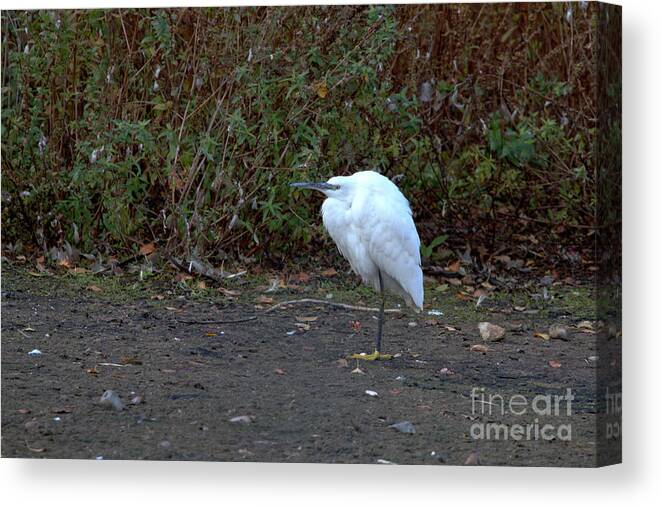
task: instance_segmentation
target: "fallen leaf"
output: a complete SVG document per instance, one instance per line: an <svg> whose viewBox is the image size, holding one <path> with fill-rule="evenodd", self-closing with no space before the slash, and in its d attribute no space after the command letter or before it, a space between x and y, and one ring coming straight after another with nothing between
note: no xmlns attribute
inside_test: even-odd
<svg viewBox="0 0 661 507"><path fill-rule="evenodd" d="M347 359L343 358L341 358L336 361L337 367L342 368L347 368L349 365Z"/></svg>
<svg viewBox="0 0 661 507"><path fill-rule="evenodd" d="M96 366L92 368L89 368L85 371L89 374L96 375L98 375L98 371L96 367Z"/></svg>
<svg viewBox="0 0 661 507"><path fill-rule="evenodd" d="M479 332L483 340L488 341L494 342L501 341L504 337L505 333L505 329L503 327L487 322L480 322L478 325Z"/></svg>
<svg viewBox="0 0 661 507"><path fill-rule="evenodd" d="M178 282L190 280L194 277L188 273L184 272L179 272L175 277L175 281Z"/></svg>
<svg viewBox="0 0 661 507"><path fill-rule="evenodd" d="M542 339L546 341L550 340L550 338L549 334L540 332L536 332L535 331L534 336Z"/></svg>
<svg viewBox="0 0 661 507"><path fill-rule="evenodd" d="M241 294L239 291L226 289L226 288L219 287L218 290L220 292L224 295L230 297L236 297L240 295Z"/></svg>
<svg viewBox="0 0 661 507"><path fill-rule="evenodd" d="M281 368L277 368L273 371L278 375L286 375L286 371Z"/></svg>
<svg viewBox="0 0 661 507"><path fill-rule="evenodd" d="M202 280L197 283L197 288L200 289L206 289L207 287L206 282Z"/></svg>
<svg viewBox="0 0 661 507"><path fill-rule="evenodd" d="M73 263L70 259L66 258L59 260L57 264L62 267L69 269L73 268Z"/></svg>
<svg viewBox="0 0 661 507"><path fill-rule="evenodd" d="M443 326L446 330L454 332L459 330L458 329L452 326L448 325L443 325Z"/></svg>
<svg viewBox="0 0 661 507"><path fill-rule="evenodd" d="M454 273L458 272L461 266L461 262L460 260L456 260L456 261L450 264L446 269L446 271Z"/></svg>
<svg viewBox="0 0 661 507"><path fill-rule="evenodd" d="M489 351L489 348L485 345L479 344L475 344L470 347L470 351L474 352L478 352L485 353Z"/></svg>
<svg viewBox="0 0 661 507"><path fill-rule="evenodd" d="M325 99L328 94L328 88L327 84L323 81L314 84L314 86L315 90L318 96L323 99L324 97Z"/></svg>
<svg viewBox="0 0 661 507"><path fill-rule="evenodd" d="M509 256L505 255L499 255L494 257L494 260L498 261L505 264L509 264L511 262L511 258Z"/></svg>
<svg viewBox="0 0 661 507"><path fill-rule="evenodd" d="M333 268L327 268L329 269L324 270L319 274L324 277L332 277L337 275L338 274L336 270Z"/></svg>
<svg viewBox="0 0 661 507"><path fill-rule="evenodd" d="M576 327L580 330L584 332L590 333L594 333L594 327L592 322L585 320L580 322L579 322Z"/></svg>
<svg viewBox="0 0 661 507"><path fill-rule="evenodd" d="M551 368L559 368L562 366L560 362L556 360L549 360L548 363Z"/></svg>
<svg viewBox="0 0 661 507"><path fill-rule="evenodd" d="M304 323L295 323L295 326L302 330L307 331L309 331L311 328L312 327L308 324Z"/></svg>
<svg viewBox="0 0 661 507"><path fill-rule="evenodd" d="M484 298L488 297L489 293L485 290L481 289L477 289L473 292L473 296L476 297L484 299Z"/></svg>
<svg viewBox="0 0 661 507"><path fill-rule="evenodd" d="M349 323L351 327L354 331L358 331L361 329L361 325L362 326L360 321L349 321Z"/></svg>
<svg viewBox="0 0 661 507"><path fill-rule="evenodd" d="M31 413L31 410L26 408L20 408L22 409L18 409L18 413L23 414L27 414Z"/></svg>
<svg viewBox="0 0 661 507"><path fill-rule="evenodd" d="M290 282L298 283L302 283L304 284L309 282L310 280L310 276L309 274L304 272L300 272L300 273L293 275L289 278Z"/></svg>
<svg viewBox="0 0 661 507"><path fill-rule="evenodd" d="M156 249L154 242L149 242L151 243L147 243L140 246L139 253L143 255L147 256L153 253Z"/></svg>
<svg viewBox="0 0 661 507"><path fill-rule="evenodd" d="M103 292L103 289L95 285L90 285L86 287L87 290L98 293Z"/></svg>
<svg viewBox="0 0 661 507"><path fill-rule="evenodd" d="M149 299L154 300L161 300L165 299L165 296L160 294L156 294L158 295L154 295Z"/></svg>
<svg viewBox="0 0 661 507"><path fill-rule="evenodd" d="M256 298L255 302L259 304L272 304L274 301L274 299L270 297L262 295L260 295L260 296Z"/></svg>
<svg viewBox="0 0 661 507"><path fill-rule="evenodd" d="M208 337L212 337L217 336L217 333L211 332L207 332L204 334Z"/></svg>

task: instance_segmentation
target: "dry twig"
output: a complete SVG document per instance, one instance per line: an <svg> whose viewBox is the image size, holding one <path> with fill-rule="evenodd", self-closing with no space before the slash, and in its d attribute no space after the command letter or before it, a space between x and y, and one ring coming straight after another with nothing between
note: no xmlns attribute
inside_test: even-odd
<svg viewBox="0 0 661 507"><path fill-rule="evenodd" d="M311 303L309 304L320 304L327 305L344 309L359 311L378 312L380 308L376 308L361 306L357 306L324 300L305 298L306 299L284 301L276 304L264 311L265 314L286 305ZM385 313L397 313L402 310L397 309L386 309Z"/></svg>
<svg viewBox="0 0 661 507"><path fill-rule="evenodd" d="M214 324L230 324L246 322L251 321L258 318L255 316L248 317L234 320L209 320L205 321L189 320L176 320L177 323L186 324L197 324L201 325Z"/></svg>

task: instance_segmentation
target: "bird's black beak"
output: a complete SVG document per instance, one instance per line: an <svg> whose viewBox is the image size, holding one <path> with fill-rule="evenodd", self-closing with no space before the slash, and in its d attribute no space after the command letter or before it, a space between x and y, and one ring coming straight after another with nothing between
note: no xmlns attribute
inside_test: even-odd
<svg viewBox="0 0 661 507"><path fill-rule="evenodd" d="M295 183L291 183L290 187L306 189L319 190L317 191L335 190L339 189L339 185L335 185L325 182L297 182Z"/></svg>

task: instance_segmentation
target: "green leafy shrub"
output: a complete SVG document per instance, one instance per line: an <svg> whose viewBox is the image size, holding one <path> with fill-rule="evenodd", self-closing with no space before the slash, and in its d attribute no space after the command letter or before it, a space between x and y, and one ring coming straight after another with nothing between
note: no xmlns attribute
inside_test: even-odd
<svg viewBox="0 0 661 507"><path fill-rule="evenodd" d="M68 241L85 251L132 252L143 242L156 240L175 253L218 260L252 258L280 262L290 252L313 253L322 240L310 225L318 222L319 199L290 192L289 182L373 169L395 178L412 201L427 257L445 240L451 246L470 244L489 253L535 236L537 242L555 251L587 241L580 227L592 227L595 207L592 163L594 54L581 42L590 39L597 8L577 8L569 26L561 4L522 4L518 5L344 6L3 12L2 156L4 186L13 201L3 207L2 221L5 240L31 242L44 249ZM566 45L565 31L572 30L573 46Z"/></svg>

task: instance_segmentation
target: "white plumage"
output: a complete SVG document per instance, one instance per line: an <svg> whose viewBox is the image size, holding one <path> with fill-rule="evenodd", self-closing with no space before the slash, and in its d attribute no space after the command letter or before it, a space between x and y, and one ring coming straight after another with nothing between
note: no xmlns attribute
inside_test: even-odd
<svg viewBox="0 0 661 507"><path fill-rule="evenodd" d="M378 273L380 269L385 289L403 297L408 305L420 310L423 305L423 278L421 269L420 242L408 201L392 181L374 171L362 171L347 177L341 176L331 178L327 183L340 186L338 190L324 191L327 197L322 206L323 223L341 253L349 262L354 272L360 276L365 284L370 285L376 292L381 292Z"/></svg>
<svg viewBox="0 0 661 507"><path fill-rule="evenodd" d="M327 196L322 206L323 223L341 253L349 262L354 272L376 291L382 293L381 280L385 289L402 297L406 303L417 311L422 309L424 297L420 252L420 242L409 203L394 183L387 178L373 171L362 171L349 176L336 176L323 183L296 183L291 186L319 190ZM379 352L383 320L383 303L382 299L375 353L369 358L383 358Z"/></svg>

